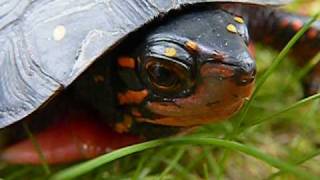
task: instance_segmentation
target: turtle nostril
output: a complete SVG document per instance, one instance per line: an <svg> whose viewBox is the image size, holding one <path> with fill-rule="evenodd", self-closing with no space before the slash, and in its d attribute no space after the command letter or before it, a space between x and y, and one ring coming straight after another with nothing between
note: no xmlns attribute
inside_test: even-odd
<svg viewBox="0 0 320 180"><path fill-rule="evenodd" d="M251 74L246 74L248 75L244 75L240 76L238 83L241 85L245 85L249 84L253 82L255 78L255 75Z"/></svg>
<svg viewBox="0 0 320 180"><path fill-rule="evenodd" d="M255 68L254 68L250 71L244 71L243 69L239 69L236 73L235 78L237 84L243 86L247 85L253 82L255 78L256 72Z"/></svg>
<svg viewBox="0 0 320 180"><path fill-rule="evenodd" d="M243 60L239 62L238 68L235 69L235 80L238 85L244 86L249 84L253 82L255 78L256 72L256 65L254 60L249 56L245 58L243 58Z"/></svg>

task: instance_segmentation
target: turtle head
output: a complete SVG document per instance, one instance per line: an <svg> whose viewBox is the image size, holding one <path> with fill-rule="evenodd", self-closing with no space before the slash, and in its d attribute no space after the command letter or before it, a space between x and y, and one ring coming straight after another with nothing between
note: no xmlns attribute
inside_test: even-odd
<svg viewBox="0 0 320 180"><path fill-rule="evenodd" d="M122 77L129 90L118 94L120 104L133 109L129 110L137 121L170 126L193 126L203 124L228 118L240 109L246 99L250 97L254 85L255 73L255 62L248 49L248 35L246 26L240 17L236 17L222 10L207 10L181 15L150 32L146 39L137 47L133 54L127 57L122 57L117 60L122 69L129 68L134 68L134 75L129 75L127 70Z"/></svg>

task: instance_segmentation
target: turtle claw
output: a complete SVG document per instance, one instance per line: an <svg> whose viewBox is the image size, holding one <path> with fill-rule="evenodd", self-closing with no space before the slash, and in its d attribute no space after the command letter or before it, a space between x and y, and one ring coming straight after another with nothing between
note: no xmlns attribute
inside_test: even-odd
<svg viewBox="0 0 320 180"><path fill-rule="evenodd" d="M120 134L116 132L109 127L97 121L86 113L70 113L60 121L59 121L45 131L35 135L34 137L40 148L41 152L43 155L46 163L51 164L63 164L88 159L113 150L122 147L137 143L142 141L142 139L136 136L125 134ZM28 139L11 146L3 151L0 156L1 159L9 163L18 164L41 164L42 161L38 152L30 139Z"/></svg>

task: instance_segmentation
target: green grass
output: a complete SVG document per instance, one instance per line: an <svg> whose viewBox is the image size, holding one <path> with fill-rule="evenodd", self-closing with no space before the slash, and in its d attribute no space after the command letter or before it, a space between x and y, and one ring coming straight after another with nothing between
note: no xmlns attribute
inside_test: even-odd
<svg viewBox="0 0 320 180"><path fill-rule="evenodd" d="M302 100L302 92L300 84L300 74L305 74L313 65L307 66L301 70L296 68L285 55L286 50L280 54L260 45L257 50L257 60L259 72L258 86L259 90L248 104L247 108L229 121L203 126L195 133L186 137L176 137L151 141L117 150L113 152L79 164L60 166L50 166L50 172L44 169L49 167L17 166L8 165L0 162L0 177L7 180L22 179L48 179L67 179L71 178L84 179L160 179L164 180L179 179L301 179L316 179L320 174L320 148L320 129L319 94ZM320 61L316 57L313 62Z"/></svg>
<svg viewBox="0 0 320 180"><path fill-rule="evenodd" d="M186 144L193 145L208 145L220 147L229 149L241 152L247 155L263 161L268 164L283 171L288 172L297 176L301 178L318 179L313 175L304 170L302 170L294 165L277 159L260 151L253 147L232 141L214 138L202 137L184 137L182 138L175 138L155 140L124 148L121 149L86 162L72 167L59 172L51 177L50 179L68 179L75 178L92 170L102 165L110 162L121 157L141 151L159 146L165 146ZM173 159L162 173L160 174L159 179L163 179L164 176L172 169L176 166L177 162L182 156L186 149L180 148Z"/></svg>

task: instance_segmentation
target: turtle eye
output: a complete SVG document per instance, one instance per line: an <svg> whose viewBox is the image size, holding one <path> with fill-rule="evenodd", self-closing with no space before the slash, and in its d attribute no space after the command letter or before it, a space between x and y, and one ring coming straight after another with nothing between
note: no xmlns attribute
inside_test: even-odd
<svg viewBox="0 0 320 180"><path fill-rule="evenodd" d="M184 80L188 78L188 71L186 68L179 64L172 62L168 62L168 60L166 60L158 58L149 58L146 64L145 65L146 73L147 71L148 80L152 88L158 92L163 93L168 93L170 94L177 93L183 90L184 86Z"/></svg>

